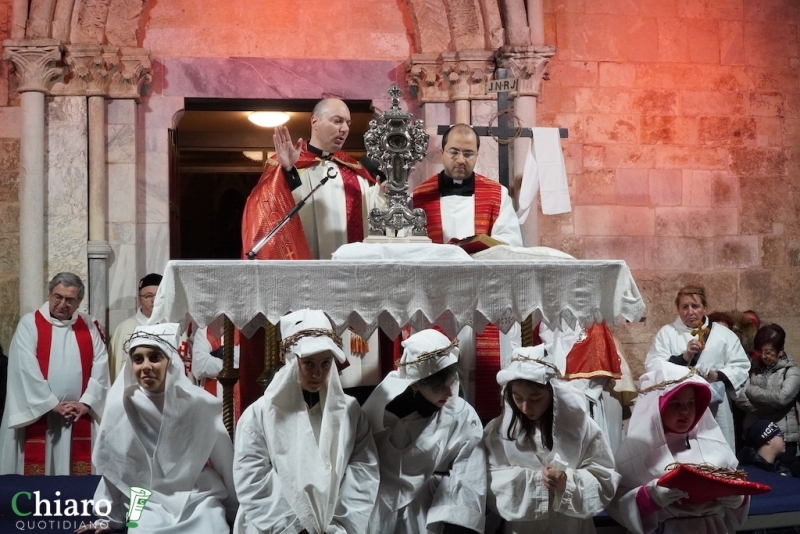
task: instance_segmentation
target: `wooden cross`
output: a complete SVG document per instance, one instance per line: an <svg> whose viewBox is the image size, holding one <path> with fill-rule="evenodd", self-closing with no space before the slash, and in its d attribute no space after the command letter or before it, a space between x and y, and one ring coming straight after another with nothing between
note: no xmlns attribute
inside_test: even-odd
<svg viewBox="0 0 800 534"><path fill-rule="evenodd" d="M509 110L508 103L508 91L498 91L497 104L498 113L497 117L498 123L497 127L491 127L472 126L479 136L484 137L492 136L498 140L498 168L499 182L506 187L510 195L509 148L509 142L516 137L533 138L532 128L525 128L509 127L508 113L502 113ZM507 72L505 68L499 68L495 70L496 79L505 79ZM451 126L439 125L437 131L438 135L443 135ZM559 128L559 134L561 138L568 138L568 128Z"/></svg>

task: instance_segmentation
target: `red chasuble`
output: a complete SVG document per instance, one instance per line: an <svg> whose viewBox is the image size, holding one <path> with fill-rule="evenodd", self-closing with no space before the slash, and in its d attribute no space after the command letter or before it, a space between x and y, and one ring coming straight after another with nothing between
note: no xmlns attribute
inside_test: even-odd
<svg viewBox="0 0 800 534"><path fill-rule="evenodd" d="M242 240L243 248L242 257L246 260L246 253L264 236L269 233L296 204L277 159L273 157L267 161L266 167L258 183L249 196L245 205L242 223ZM362 194L358 179L359 175L371 183L375 182L364 167L345 152L340 151L331 155L331 160L337 164L344 184L348 243L362 241L364 237L362 214ZM257 259L292 259L296 260L312 259L299 216L295 215L257 254ZM295 167L300 171L325 161L308 150L305 143Z"/></svg>
<svg viewBox="0 0 800 534"><path fill-rule="evenodd" d="M242 258L247 259L246 253L263 237L269 233L296 204L278 160L274 157L268 160L264 171L258 183L249 195L244 210L242 224ZM332 153L330 160L337 164L344 185L348 243L361 241L365 238L362 214L362 193L358 178L359 175L374 184L374 180L362 165L344 151ZM305 237L300 217L297 213L258 253L256 258L262 260L308 260L313 259ZM241 409L246 408L263 394L263 389L255 380L264 370L262 332L250 339L242 337L240 349L240 381ZM298 162L294 165L299 171L326 161L309 150L304 142Z"/></svg>
<svg viewBox="0 0 800 534"><path fill-rule="evenodd" d="M500 400L501 388L496 380L496 375L500 368L500 350L499 329L493 325L488 325L482 334L476 335L475 408L481 419L485 421L500 416L502 404ZM474 222L474 233L491 235L491 231L499 213L503 194L502 186L489 178L475 174L475 184L474 201L475 205ZM413 190L413 208L421 208L426 212L428 236L434 243L443 243L443 231L438 184L438 175L430 178Z"/></svg>
<svg viewBox="0 0 800 534"><path fill-rule="evenodd" d="M45 475L47 419L46 413L36 421L26 427L26 438L24 448L24 475ZM72 425L72 442L71 475L91 475L91 421L88 413ZM72 328L75 335L79 351L82 371L82 382L81 393L85 392L91 373L94 352L91 333L82 317L78 317ZM37 310L34 315L37 332L36 356L44 379L48 379L51 350L53 325Z"/></svg>

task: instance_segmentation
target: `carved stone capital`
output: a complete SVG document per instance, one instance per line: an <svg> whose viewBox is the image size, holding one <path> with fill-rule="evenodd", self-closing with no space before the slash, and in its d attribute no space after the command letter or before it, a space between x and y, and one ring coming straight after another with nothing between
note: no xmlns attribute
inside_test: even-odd
<svg viewBox="0 0 800 534"><path fill-rule="evenodd" d="M441 74L441 56L438 54L420 54L413 54L406 64L407 80L410 87L416 87L417 91L417 97L420 102L448 102L448 92L443 89Z"/></svg>
<svg viewBox="0 0 800 534"><path fill-rule="evenodd" d="M113 98L131 98L137 100L141 99L143 87L151 81L152 77L151 70L150 54L149 49L124 47L120 49L120 67L112 74L109 90L109 96Z"/></svg>
<svg viewBox="0 0 800 534"><path fill-rule="evenodd" d="M505 46L497 50L496 55L498 67L509 69L510 77L519 78L518 96L539 96L542 80L550 79L547 69L550 59L555 53L555 47L550 45L542 46Z"/></svg>
<svg viewBox="0 0 800 534"><path fill-rule="evenodd" d="M102 46L98 44L91 43L89 44L71 44L66 46L66 55L65 60L70 70L63 83L56 84L53 89L53 94L68 95L108 96L111 77L117 69L119 64L118 47L112 46Z"/></svg>
<svg viewBox="0 0 800 534"><path fill-rule="evenodd" d="M55 79L62 75L64 70L60 63L62 56L62 46L60 41L52 39L39 39L35 40L7 40L3 41L4 50L3 59L10 62L14 65L18 83L18 93L33 91L49 94Z"/></svg>
<svg viewBox="0 0 800 534"><path fill-rule="evenodd" d="M492 99L494 95L485 95L486 81L491 78L495 68L493 51L484 50L462 50L455 52L443 52L442 57L442 75L443 85L448 89L450 100L466 100Z"/></svg>

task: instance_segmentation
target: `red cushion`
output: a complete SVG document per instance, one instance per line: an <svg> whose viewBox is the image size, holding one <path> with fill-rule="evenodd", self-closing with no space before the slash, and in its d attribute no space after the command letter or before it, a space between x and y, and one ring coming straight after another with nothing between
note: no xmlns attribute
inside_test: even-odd
<svg viewBox="0 0 800 534"><path fill-rule="evenodd" d="M688 493L689 497L682 502L689 504L696 504L708 502L721 497L736 495L755 495L765 493L771 490L768 485L736 478L728 478L706 472L692 465L680 464L662 476L658 481L659 486L679 489Z"/></svg>

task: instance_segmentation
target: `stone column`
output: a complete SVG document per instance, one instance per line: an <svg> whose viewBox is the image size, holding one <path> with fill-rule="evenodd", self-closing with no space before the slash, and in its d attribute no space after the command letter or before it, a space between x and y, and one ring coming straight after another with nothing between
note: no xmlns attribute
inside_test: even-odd
<svg viewBox="0 0 800 534"><path fill-rule="evenodd" d="M472 124L470 100L493 98L485 94L486 81L494 71L493 52L485 50L461 50L457 52L443 52L442 57L442 77L449 89L450 98L455 104L455 113L454 122Z"/></svg>
<svg viewBox="0 0 800 534"><path fill-rule="evenodd" d="M546 69L550 59L555 53L555 47L543 45L541 46L507 46L497 50L497 61L498 67L503 67L509 70L509 77L518 78L519 82L519 89L514 102L514 112L523 127L531 127L536 126L536 112L537 98L540 93L542 80L546 78ZM514 141L513 150L513 176L511 185L516 204L526 157L529 153L531 140L527 138L520 138ZM523 225L522 229L524 246L536 246L538 242L538 221L535 214L531 214Z"/></svg>
<svg viewBox="0 0 800 534"><path fill-rule="evenodd" d="M68 44L67 62L74 75L70 83L59 88L66 94L85 94L88 99L88 124L89 226L87 250L89 277L89 313L100 322L104 331L108 325L108 311L109 301L107 261L111 253L107 235L108 211L108 194L106 164L106 130L105 99L107 94L111 75L116 71L119 61L117 47L102 47L97 44Z"/></svg>
<svg viewBox="0 0 800 534"><path fill-rule="evenodd" d="M45 180L44 158L45 146L45 95L49 93L53 80L62 74L63 69L57 65L62 56L61 42L51 39L21 41L7 40L3 42L5 50L2 58L14 64L21 101L22 119L20 146L20 168L19 187L20 209L20 315L36 310L41 306L45 292L44 224L45 216L44 202Z"/></svg>
<svg viewBox="0 0 800 534"><path fill-rule="evenodd" d="M442 56L438 54L413 54L406 65L408 85L417 89L417 100L421 103L420 118L424 121L426 130L429 136L428 152L425 159L417 165L409 177L409 187L412 188L431 176L442 170L437 130L439 125L448 125L453 121L448 106L449 94L445 87L442 78Z"/></svg>

